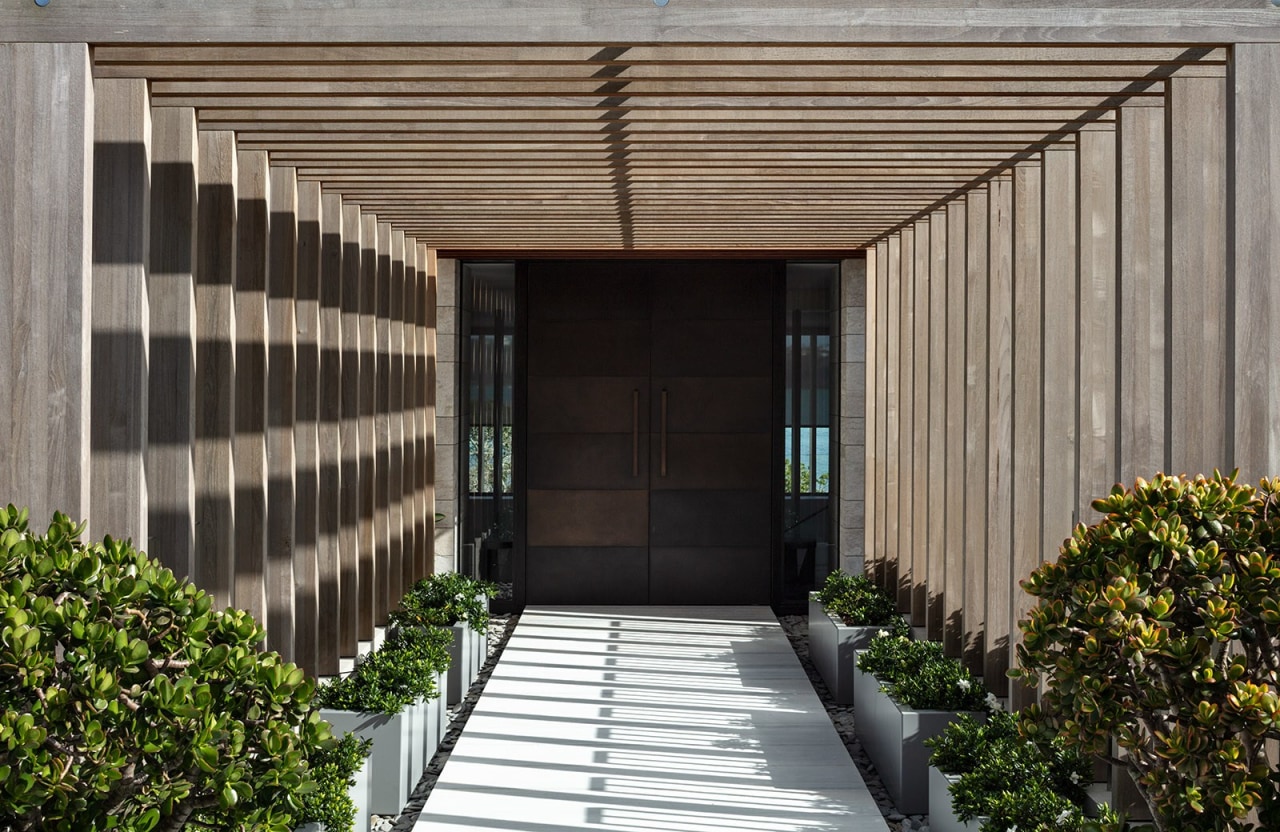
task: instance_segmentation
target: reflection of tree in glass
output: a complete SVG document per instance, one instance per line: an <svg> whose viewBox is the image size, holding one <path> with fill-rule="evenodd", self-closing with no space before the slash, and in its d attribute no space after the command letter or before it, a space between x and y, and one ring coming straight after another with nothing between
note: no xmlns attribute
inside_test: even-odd
<svg viewBox="0 0 1280 832"><path fill-rule="evenodd" d="M825 472L818 476L815 484L812 477L812 473L807 465L800 462L800 493L829 493L829 474ZM792 493L792 468L790 459L784 459L784 493Z"/></svg>
<svg viewBox="0 0 1280 832"><path fill-rule="evenodd" d="M468 438L469 468L469 488L472 493L493 493L494 489L493 473L498 449L494 445L494 430L492 426L471 426ZM512 426L505 425L500 428L499 434L501 438L501 489L503 493L511 493L513 487L512 462Z"/></svg>

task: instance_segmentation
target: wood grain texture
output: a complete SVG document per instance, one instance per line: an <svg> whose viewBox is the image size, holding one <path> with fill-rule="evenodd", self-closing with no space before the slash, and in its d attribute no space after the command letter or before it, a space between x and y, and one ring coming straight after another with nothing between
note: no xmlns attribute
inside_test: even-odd
<svg viewBox="0 0 1280 832"><path fill-rule="evenodd" d="M358 481L360 500L358 593L359 597L359 637L363 642L372 640L378 612L377 600L380 595L385 611L385 591L380 591L380 581L385 581L385 574L379 575L380 562L377 554L376 511L376 481L378 474L375 423L377 367L376 312L378 273L378 221L376 215L360 212L359 264L360 271L358 308L359 316L359 435L360 463Z"/></svg>
<svg viewBox="0 0 1280 832"><path fill-rule="evenodd" d="M195 577L194 550L196 507L194 460L196 393L196 289L194 275L197 240L197 168L199 152L195 112L188 108L153 108L152 115L151 218L148 293L149 310L148 427L146 458L149 539L147 549L180 577Z"/></svg>
<svg viewBox="0 0 1280 832"><path fill-rule="evenodd" d="M0 225L0 297L6 298L0 320L0 382L9 393L0 412L0 432L5 438L5 451L0 454L0 489L9 500L29 507L32 528L43 528L56 510L79 521L90 515L90 476L85 462L90 453L91 373L89 363L91 335L94 97L88 52L84 44L33 45L0 43L0 112L7 114L0 124L0 205L24 207L7 213ZM48 90L61 89L62 96L50 103Z"/></svg>
<svg viewBox="0 0 1280 832"><path fill-rule="evenodd" d="M343 328L343 205L339 195L322 193L320 199L319 232L320 236L319 273L319 354L317 388L317 458L318 486L317 596L318 622L316 675L329 676L338 673L345 622L353 619L344 609L356 599L343 595L343 458L342 454Z"/></svg>
<svg viewBox="0 0 1280 832"><path fill-rule="evenodd" d="M1246 0L1231 0L1210 11L1188 0L1162 5L1158 16L1145 1L1106 7L1094 0L1043 7L1007 2L977 7L962 1L928 3L928 15L881 2L841 3L812 1L780 7L745 6L729 11L690 4L659 8L624 1L525 4L501 0L459 7L443 3L423 4L400 0L375 7L331 6L311 9L303 21L289 9L265 9L249 0L234 0L210 6L183 3L161 8L134 0L105 9L89 0L71 0L56 7L36 8L13 1L0 8L0 24L13 40L53 40L187 43L193 30L212 43L405 43L608 43L754 42L885 43L1208 43L1275 39L1274 18L1268 9Z"/></svg>
<svg viewBox="0 0 1280 832"><path fill-rule="evenodd" d="M237 296L236 292L238 167L235 134L223 131L199 131L199 174L197 248L194 272L196 281L196 387L194 472L196 496L193 581L214 597L216 606L225 607L234 602L237 540L234 505L236 486L233 453L236 411Z"/></svg>
<svg viewBox="0 0 1280 832"><path fill-rule="evenodd" d="M295 437L298 327L296 318L298 239L298 202L296 172L293 168L272 166L269 172L269 224L267 278L267 331L268 349L266 381L267 551L265 576L267 600L266 645L288 661L294 661L295 617L295 581L297 480Z"/></svg>
<svg viewBox="0 0 1280 832"><path fill-rule="evenodd" d="M91 482L90 535L132 539L140 549L148 545L148 499L145 466L148 429L148 359L150 316L147 285L150 235L150 184L151 122L146 82L133 79L99 79L94 82L94 134L91 386L94 392L90 434L92 450L89 461Z"/></svg>
<svg viewBox="0 0 1280 832"><path fill-rule="evenodd" d="M930 576L930 544L929 489L930 359L929 347L930 333L931 256L931 218L915 222L912 309L913 334L908 351L912 362L912 419L911 486L908 518L911 526L911 551L913 567L911 618L913 626L926 626Z"/></svg>
<svg viewBox="0 0 1280 832"><path fill-rule="evenodd" d="M873 534L873 577L879 586L887 588L893 585L887 576L891 555L887 540L889 491L886 479L890 464L887 442L888 427L887 423L889 358L888 352L891 323L889 319L889 242L881 241L874 246L874 309L869 316L875 320L874 328L875 332L874 349L869 351L867 363L868 372L876 375L874 391L874 464L873 468L874 484L868 499L874 499L874 510L868 508L869 528Z"/></svg>
<svg viewBox="0 0 1280 832"><path fill-rule="evenodd" d="M966 287L967 243L967 201L958 198L947 205L946 212L947 234L945 307L947 316L943 397L947 404L945 419L945 462L944 491L946 522L942 541L946 562L942 613L944 621L943 642L947 654L959 658L964 651L964 585L968 564L965 551L966 525L969 519L965 513L965 433L966 429L965 394L967 300Z"/></svg>
<svg viewBox="0 0 1280 832"><path fill-rule="evenodd" d="M1229 469L1233 431L1228 396L1230 340L1229 303L1233 300L1227 281L1226 83L1221 78L1176 76L1168 82L1166 113L1168 142L1170 229L1169 246L1171 322L1169 379L1171 408L1170 447L1172 471L1191 475Z"/></svg>
<svg viewBox="0 0 1280 832"><path fill-rule="evenodd" d="M375 459L372 471L375 506L374 521L374 604L375 626L385 625L387 614L399 599L393 593L399 584L400 566L392 535L391 485L392 481L390 420L391 351L390 328L390 305L392 270L392 228L379 217L376 223L376 265L373 295L375 380L374 385L373 414Z"/></svg>
<svg viewBox="0 0 1280 832"><path fill-rule="evenodd" d="M988 292L990 203L989 185L970 191L966 197L966 277L965 422L965 574L963 604L965 610L963 660L972 672L981 674L985 669L986 641L986 588L988 556L988 417L989 357Z"/></svg>
<svg viewBox="0 0 1280 832"><path fill-rule="evenodd" d="M297 204L296 224L297 236L295 309L296 336L295 415L293 429L295 457L295 523L293 567L294 589L294 660L311 674L319 676L319 655L322 639L337 644L337 634L333 616L336 606L322 607L320 603L320 555L321 523L319 500L321 474L319 425L321 388L321 300L322 280L321 189L318 182L296 184Z"/></svg>
<svg viewBox="0 0 1280 832"><path fill-rule="evenodd" d="M1234 291L1234 365L1232 369L1235 441L1233 466L1240 466L1242 482L1252 482L1280 471L1280 341L1273 336L1280 327L1280 290L1274 277L1280 269L1280 240L1274 232L1280 224L1280 154L1275 143L1280 140L1280 102L1268 92L1280 77L1280 50L1271 45L1241 44L1233 49L1231 126L1234 202L1230 207L1234 221L1234 236L1229 254Z"/></svg>
<svg viewBox="0 0 1280 832"><path fill-rule="evenodd" d="M1117 126L1119 176L1118 215L1120 326L1120 481L1130 484L1139 476L1149 479L1156 472L1170 470L1170 382L1167 372L1167 351L1172 347L1166 327L1171 303L1167 292L1168 270L1166 221L1168 217L1164 107L1156 106L1127 106L1120 109Z"/></svg>
<svg viewBox="0 0 1280 832"><path fill-rule="evenodd" d="M1043 170L1040 160L1018 165L1013 172L1013 252L1012 409L1012 543L1008 602L1010 610L1009 666L1016 665L1016 646L1022 641L1018 623L1026 617L1035 599L1021 589L1020 582L1043 562L1042 481L1050 473L1043 469L1043 303ZM1018 683L1009 683L1010 707L1019 708L1035 701L1035 690Z"/></svg>
<svg viewBox="0 0 1280 832"><path fill-rule="evenodd" d="M236 316L234 453L235 491L235 605L250 612L260 622L267 622L266 574L267 522L266 400L267 396L267 265L269 234L269 171L267 153L259 151L239 151L237 157Z"/></svg>
<svg viewBox="0 0 1280 832"><path fill-rule="evenodd" d="M988 390L987 496L986 654L984 680L990 690L1000 697L1007 694L1011 623L1011 565L1013 561L1013 441L1014 437L1013 390L1014 248L1014 184L1011 174L1004 174L990 181L989 204Z"/></svg>
<svg viewBox="0 0 1280 832"><path fill-rule="evenodd" d="M1044 559L1056 559L1059 544L1069 536L1075 522L1078 490L1076 432L1078 337L1077 159L1075 144L1061 143L1046 151L1043 162L1043 274L1044 278L1043 325L1043 471L1055 473L1043 479Z"/></svg>
<svg viewBox="0 0 1280 832"><path fill-rule="evenodd" d="M915 298L916 229L914 225L900 231L901 242L899 292L899 337L898 422L899 426L898 447L898 594L900 609L910 613L914 625L914 587L920 577L915 570L914 547L914 472L915 425L914 414L915 390L914 382Z"/></svg>
<svg viewBox="0 0 1280 832"><path fill-rule="evenodd" d="M424 500L423 509L429 533L426 574L435 572L437 491L437 446L438 438L437 419L440 382L438 367L439 344L438 339L438 304L440 300L440 262L435 250L420 244L419 262L423 264L423 297L421 301L422 331L424 338L424 362L421 368L420 385L424 392L419 428L425 454L421 464L421 473L424 479Z"/></svg>
<svg viewBox="0 0 1280 832"><path fill-rule="evenodd" d="M406 237L404 241L404 265L405 271L403 308L403 402L402 415L404 430L403 448L404 510L405 588L424 575L425 554L423 518L421 514L421 481L418 470L418 461L420 453L418 434L418 380L420 356L418 330L420 311L417 305L419 272L417 239Z"/></svg>
<svg viewBox="0 0 1280 832"><path fill-rule="evenodd" d="M405 538L405 461L404 392L405 368L404 336L405 238L403 232L392 228L390 243L390 269L388 291L389 356L387 401L389 454L388 515L390 556L388 600L391 608L395 607L412 581L412 541Z"/></svg>
<svg viewBox="0 0 1280 832"><path fill-rule="evenodd" d="M359 205L344 202L342 206L341 313L341 377L339 438L341 447L340 493L340 564L339 591L341 602L339 612L340 656L356 657L366 602L360 581L366 556L363 520L363 481L360 474L365 463L362 444L361 379L364 359L360 308L363 295L362 246L362 220Z"/></svg>
<svg viewBox="0 0 1280 832"><path fill-rule="evenodd" d="M876 581L879 570L879 560L883 557L878 538L881 519L878 515L880 497L878 470L883 461L878 442L878 422L883 392L883 360L878 333L883 326L883 318L878 308L878 296L880 281L877 262L884 248L879 245L866 251L865 272L866 288L865 293L864 370L864 480L863 487L865 520L863 530L864 574Z"/></svg>
<svg viewBox="0 0 1280 832"><path fill-rule="evenodd" d="M1117 368L1118 364L1116 305L1118 301L1116 231L1117 197L1116 173L1117 153L1114 127L1101 126L1079 133L1078 180L1078 328L1079 384L1077 414L1078 490L1076 500L1076 520L1092 523L1098 514L1091 508L1092 501L1108 493L1118 478Z"/></svg>
<svg viewBox="0 0 1280 832"><path fill-rule="evenodd" d="M931 214L929 242L929 296L927 321L928 355L927 455L926 478L928 543L927 547L926 630L930 640L942 641L946 620L945 611L949 562L946 541L947 524L957 519L947 515L946 484L947 418L950 404L946 398L947 365L946 354L949 321L948 308L948 244L949 221L945 209Z"/></svg>

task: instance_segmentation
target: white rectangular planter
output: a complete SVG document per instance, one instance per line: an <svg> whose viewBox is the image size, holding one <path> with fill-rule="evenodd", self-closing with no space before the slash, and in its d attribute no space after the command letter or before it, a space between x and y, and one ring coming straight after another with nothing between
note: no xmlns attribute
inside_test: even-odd
<svg viewBox="0 0 1280 832"><path fill-rule="evenodd" d="M918 711L905 708L880 691L877 679L859 671L859 695L865 691L874 702L870 719L861 713L855 715L855 733L880 774L883 783L899 811L905 814L923 814L929 810L928 760L931 753L923 741L940 734L948 724L958 718L958 713L951 711L923 710ZM974 718L985 719L985 713L974 712ZM863 704L860 699L858 708L862 712ZM867 676L873 687L867 687Z"/></svg>
<svg viewBox="0 0 1280 832"><path fill-rule="evenodd" d="M438 695L435 701L438 705L437 713L439 724L437 747L443 740L448 730L450 721L446 698L447 674L442 673L437 675L436 684Z"/></svg>
<svg viewBox="0 0 1280 832"><path fill-rule="evenodd" d="M370 825L371 803L371 773L372 765L371 758L367 758L365 762L353 776L353 783L347 791L355 808L353 827L354 832L368 832ZM364 716L350 712L321 709L321 717L332 725L334 735L339 738L354 730L347 726L346 718ZM325 825L317 823L308 823L299 828L299 832L323 832Z"/></svg>
<svg viewBox="0 0 1280 832"><path fill-rule="evenodd" d="M452 626L453 640L449 648L449 653L451 661L447 677L446 704L453 705L461 702L472 682L471 671L473 652L468 635L471 631L465 623L461 622Z"/></svg>
<svg viewBox="0 0 1280 832"><path fill-rule="evenodd" d="M412 755L411 746L416 739L420 745L422 740L414 735L411 708L393 716L321 709L320 716L332 725L334 733L339 736L349 732L373 741L373 745L366 765L370 784L369 797L365 819L367 829L367 812L399 816L408 800Z"/></svg>
<svg viewBox="0 0 1280 832"><path fill-rule="evenodd" d="M847 626L828 612L812 593L809 599L809 647L811 660L822 677L837 704L857 704L853 681L857 652L867 648L876 634L884 626Z"/></svg>
<svg viewBox="0 0 1280 832"><path fill-rule="evenodd" d="M963 823L955 816L949 786L959 779L958 775L946 775L930 764L928 790L929 794L928 811L930 832L978 832L981 824L980 819L974 819Z"/></svg>
<svg viewBox="0 0 1280 832"><path fill-rule="evenodd" d="M472 643L474 651L472 666L471 681L474 682L478 677L480 671L487 659L488 634L487 625L483 632L470 631L472 638ZM481 595L479 599L487 614L489 609L489 600L487 596Z"/></svg>

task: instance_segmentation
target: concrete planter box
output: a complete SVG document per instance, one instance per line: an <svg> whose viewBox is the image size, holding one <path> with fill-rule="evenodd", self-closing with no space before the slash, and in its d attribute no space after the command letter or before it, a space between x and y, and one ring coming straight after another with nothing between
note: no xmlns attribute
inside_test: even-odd
<svg viewBox="0 0 1280 832"><path fill-rule="evenodd" d="M809 599L808 626L810 658L822 677L837 704L858 704L853 682L855 673L857 652L868 647L878 631L885 629L885 625L871 626L847 626L836 617L828 613L813 593Z"/></svg>
<svg viewBox="0 0 1280 832"><path fill-rule="evenodd" d="M369 757L353 777L354 784L349 787L348 793L355 807L355 815L353 823L353 832L368 832L370 825L371 803L371 759ZM342 711L322 710L320 715L333 726L333 733L339 737L352 730L341 726L335 719L335 715L356 716L364 716ZM326 828L324 824L316 823L310 823L299 826L297 832L325 832Z"/></svg>
<svg viewBox="0 0 1280 832"><path fill-rule="evenodd" d="M858 695L867 697L858 699L859 712L855 719L855 733L880 774L883 782L899 811L905 814L922 814L928 812L930 792L928 774L930 750L924 745L924 741L941 733L959 714L953 711L913 710L904 708L879 690L880 682L868 674L858 671ZM974 718L985 719L985 713L973 712ZM869 702L871 707L866 709L863 702Z"/></svg>
<svg viewBox="0 0 1280 832"><path fill-rule="evenodd" d="M928 808L930 832L978 832L982 820L977 818L967 822L960 822L954 813L949 786L959 779L958 775L944 774L933 766L929 766L928 780Z"/></svg>
<svg viewBox="0 0 1280 832"><path fill-rule="evenodd" d="M398 816L407 802L411 791L421 774L421 769L413 773L413 745L421 749L424 741L420 734L414 705L404 711L393 716L321 709L320 716L332 725L334 734L338 736L350 732L362 738L371 739L373 744L366 766L370 785L368 802L364 812L364 826L357 825L358 829L367 828L368 812Z"/></svg>
<svg viewBox="0 0 1280 832"><path fill-rule="evenodd" d="M480 671L487 659L488 634L487 625L485 631L478 633L473 630L470 631L474 653L473 657L471 681L474 682L478 677ZM489 597L481 595L480 600L487 614L489 610Z"/></svg>
<svg viewBox="0 0 1280 832"><path fill-rule="evenodd" d="M466 624L461 622L452 626L453 641L449 648L449 653L451 661L447 676L445 699L447 706L460 703L468 690L473 679L472 668L474 657L474 648L471 637L474 633Z"/></svg>

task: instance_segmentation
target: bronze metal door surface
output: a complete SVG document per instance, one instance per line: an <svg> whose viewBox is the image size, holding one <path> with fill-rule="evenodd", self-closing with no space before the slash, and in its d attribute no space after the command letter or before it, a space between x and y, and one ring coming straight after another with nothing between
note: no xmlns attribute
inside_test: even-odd
<svg viewBox="0 0 1280 832"><path fill-rule="evenodd" d="M528 263L527 494L525 597L528 603L679 604L769 603L772 541L773 299L776 263L707 261L540 261Z"/></svg>

